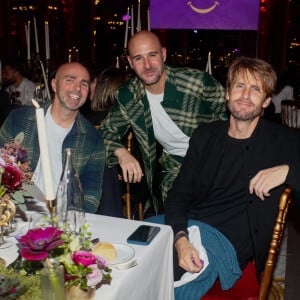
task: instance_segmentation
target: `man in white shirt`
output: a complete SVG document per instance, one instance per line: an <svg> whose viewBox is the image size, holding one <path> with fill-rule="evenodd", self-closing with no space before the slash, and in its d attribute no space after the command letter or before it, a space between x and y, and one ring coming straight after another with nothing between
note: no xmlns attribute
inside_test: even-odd
<svg viewBox="0 0 300 300"><path fill-rule="evenodd" d="M12 104L25 105L32 105L31 101L34 96L35 88L35 83L23 76L21 66L16 62L6 62L3 67L2 74L2 82L5 87L6 85L6 92L8 92Z"/></svg>

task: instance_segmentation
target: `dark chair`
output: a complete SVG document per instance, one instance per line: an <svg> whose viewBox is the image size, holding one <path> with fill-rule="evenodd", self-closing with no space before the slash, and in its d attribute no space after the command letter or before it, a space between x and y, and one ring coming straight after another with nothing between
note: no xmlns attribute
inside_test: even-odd
<svg viewBox="0 0 300 300"><path fill-rule="evenodd" d="M281 115L282 125L294 128L300 128L300 105L299 101L289 100L283 100L281 103Z"/></svg>

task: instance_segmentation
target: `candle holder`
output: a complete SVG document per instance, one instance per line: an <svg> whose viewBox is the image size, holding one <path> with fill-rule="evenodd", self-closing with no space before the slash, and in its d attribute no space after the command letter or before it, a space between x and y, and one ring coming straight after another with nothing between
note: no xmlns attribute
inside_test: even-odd
<svg viewBox="0 0 300 300"><path fill-rule="evenodd" d="M46 206L48 209L50 213L50 221L52 226L54 226L55 222L54 223L54 218L56 213L57 201L58 200L55 199L51 200L46 200Z"/></svg>
<svg viewBox="0 0 300 300"><path fill-rule="evenodd" d="M9 247L13 245L13 241L6 241L4 238L4 227L8 227L9 226L9 222L14 216L16 212L16 208L13 202L12 201L7 199L1 198L0 201L0 249L4 249Z"/></svg>

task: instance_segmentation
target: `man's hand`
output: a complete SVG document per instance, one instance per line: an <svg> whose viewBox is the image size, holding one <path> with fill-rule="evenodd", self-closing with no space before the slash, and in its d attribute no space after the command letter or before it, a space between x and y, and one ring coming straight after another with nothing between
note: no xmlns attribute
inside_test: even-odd
<svg viewBox="0 0 300 300"><path fill-rule="evenodd" d="M115 150L114 155L118 158L120 166L122 170L123 180L126 182L133 183L140 182L143 176L143 173L139 163L130 153L127 149L123 148L118 148L120 149Z"/></svg>
<svg viewBox="0 0 300 300"><path fill-rule="evenodd" d="M196 273L200 272L200 271L203 267L203 261L201 261L199 257L198 252L195 248L188 240L186 237L182 237L176 241L175 247L177 251L178 255L178 260L179 266L186 270L187 272Z"/></svg>
<svg viewBox="0 0 300 300"><path fill-rule="evenodd" d="M251 195L254 192L262 201L266 197L270 196L270 190L284 183L286 179L289 170L289 166L287 165L282 165L270 168L259 171L251 180L249 186L249 191Z"/></svg>

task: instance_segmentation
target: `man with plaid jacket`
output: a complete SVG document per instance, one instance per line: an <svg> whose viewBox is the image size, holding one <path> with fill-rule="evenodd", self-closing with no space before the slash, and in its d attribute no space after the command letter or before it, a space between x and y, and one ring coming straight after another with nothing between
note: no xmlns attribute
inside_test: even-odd
<svg viewBox="0 0 300 300"><path fill-rule="evenodd" d="M82 185L84 196L84 207L86 212L92 213L96 213L99 205L102 192L102 188L104 168L105 163L104 158L104 147L103 138L100 132L94 128L94 126L80 114L79 107L83 105L87 98L89 91L90 76L87 69L82 65L78 63L72 62L60 66L51 82L51 85L54 92L54 97L53 102L45 107L45 120L54 187L56 189L58 185L62 171L64 148L72 148L74 152L75 158L74 162ZM28 159L31 169L34 171L33 180L43 193L44 187L40 159L40 151L38 141L38 135L36 122L35 109L33 106L25 106L14 110L10 113L0 130L0 143L1 145L14 139L18 133L23 132L24 138L22 145L27 152Z"/></svg>
<svg viewBox="0 0 300 300"><path fill-rule="evenodd" d="M127 58L131 67L137 75L119 89L117 96L117 103L111 110L102 127L106 146L106 160L109 166L120 164L125 182L140 182L145 172L147 184L152 198L154 207L157 212L159 204L153 193L153 181L158 175L156 165L157 154L156 141L161 145L163 150L159 160L162 176L159 180L163 201L178 172L188 147L189 138L200 123L227 119L225 100L225 91L222 85L210 75L195 69L170 67L165 65L166 57L166 51L155 34L147 31L142 31L135 34L128 43L129 54ZM131 127L139 144L142 158L144 171L139 163L127 150L123 145L121 139Z"/></svg>

